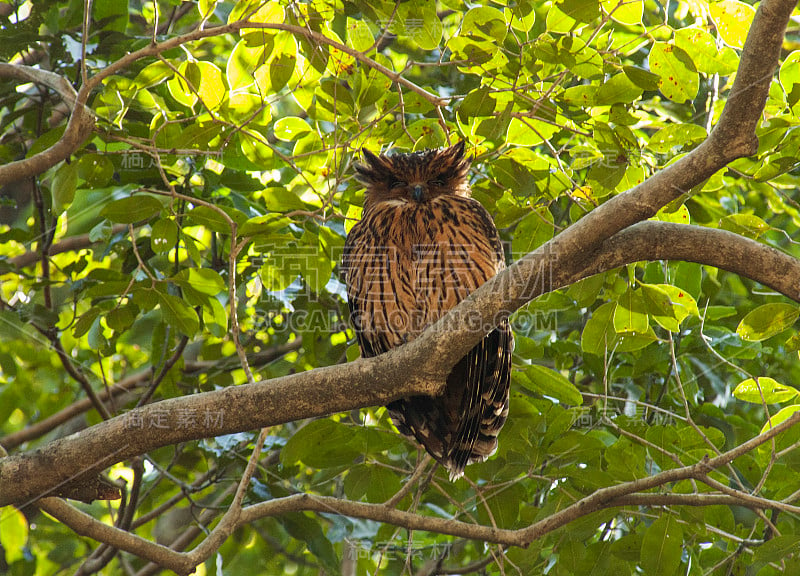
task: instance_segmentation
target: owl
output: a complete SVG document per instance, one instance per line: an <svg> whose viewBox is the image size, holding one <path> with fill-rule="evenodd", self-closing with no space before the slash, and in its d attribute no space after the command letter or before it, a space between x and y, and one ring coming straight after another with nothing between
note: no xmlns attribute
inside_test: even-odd
<svg viewBox="0 0 800 576"><path fill-rule="evenodd" d="M356 178L366 187L363 217L349 232L344 248L343 267L352 321L362 356L373 357L412 340L505 266L504 255L498 232L488 212L470 194L468 179L470 159L466 157L463 141L448 148L418 152L376 155L364 149L364 164L355 164ZM394 401L386 407L399 432L415 440L448 470L451 480L461 476L467 464L483 461L496 451L498 434L507 417L513 336L506 319L484 337L450 372L442 396L413 396Z"/></svg>

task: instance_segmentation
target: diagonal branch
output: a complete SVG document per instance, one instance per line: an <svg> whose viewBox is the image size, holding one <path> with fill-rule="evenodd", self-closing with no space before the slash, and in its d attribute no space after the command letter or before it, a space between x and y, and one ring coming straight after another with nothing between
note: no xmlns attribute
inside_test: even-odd
<svg viewBox="0 0 800 576"><path fill-rule="evenodd" d="M26 66L0 63L0 78L6 78L22 82L32 82L42 84L54 90L70 107L72 112L64 134L53 146L28 158L0 165L0 185L34 176L41 173L68 157L83 144L94 128L94 117L91 111L86 105L88 92L77 93L66 79L54 73Z"/></svg>
<svg viewBox="0 0 800 576"><path fill-rule="evenodd" d="M98 471L111 463L104 457L114 452L115 462L166 445L252 429L369 406L384 405L395 399L415 393L435 391L437 384L434 366L446 374L448 368L437 359L429 344L437 334L425 335L407 345L380 356L257 383L157 402L96 425L75 436L55 440L31 453L16 454L0 460L0 505L38 498L74 476ZM591 266L581 268L576 262L554 271L545 279L535 284L532 297L603 271L646 259L670 259L694 261L737 272L800 301L800 261L767 246L722 230L659 222L644 222L619 233L601 245ZM208 426L202 415L219 415L218 425ZM187 413L197 414L196 422L187 422L180 416Z"/></svg>
<svg viewBox="0 0 800 576"><path fill-rule="evenodd" d="M612 240L616 233L654 214L657 209L699 183L734 158L750 152L750 147L729 147L714 134L728 134L738 126L749 132L738 139L729 136L727 143L752 142L752 127L758 122L763 106L765 72L774 70L782 34L795 3L787 0L765 0L760 6L744 50L753 53L738 76L733 101L746 92L762 106L741 106L724 115L715 131L700 147L637 187L608 201L551 241L489 281L417 339L407 345L377 357L278 378L269 381L168 400L143 407L94 426L79 435L56 440L30 453L16 454L0 460L0 505L39 498L75 476L94 473L111 463L170 444L236 432L368 406L384 405L402 396L439 391L450 368L502 318L532 298L597 271L606 250L609 264L621 265L630 255ZM677 247L686 230L661 225L661 257L680 257L674 252L667 254L672 238ZM786 296L797 300L797 263L791 257L771 255L784 263L787 278L795 278L794 288L784 288ZM737 241L745 250L738 265L764 254L763 245L743 239ZM213 421L186 422L180 418L181 411L218 415ZM747 267L747 275L762 282L763 269ZM707 253L712 265L732 266ZM169 41L142 50L165 49ZM653 257L642 249L636 255L638 259ZM763 283L771 286L774 279L765 278Z"/></svg>
<svg viewBox="0 0 800 576"><path fill-rule="evenodd" d="M767 286L793 300L800 302L800 260L767 245L721 229L653 221L649 221L634 225L614 235L603 243L594 260L584 271L587 276L634 262L649 260L675 260L700 263L729 271Z"/></svg>

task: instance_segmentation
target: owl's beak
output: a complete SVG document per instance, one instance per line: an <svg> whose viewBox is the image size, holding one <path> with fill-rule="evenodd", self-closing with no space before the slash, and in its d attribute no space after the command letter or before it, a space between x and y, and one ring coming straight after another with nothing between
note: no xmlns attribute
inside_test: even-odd
<svg viewBox="0 0 800 576"><path fill-rule="evenodd" d="M412 198L417 202L421 202L423 198L424 194L424 187L420 185L415 185L413 188L412 194Z"/></svg>

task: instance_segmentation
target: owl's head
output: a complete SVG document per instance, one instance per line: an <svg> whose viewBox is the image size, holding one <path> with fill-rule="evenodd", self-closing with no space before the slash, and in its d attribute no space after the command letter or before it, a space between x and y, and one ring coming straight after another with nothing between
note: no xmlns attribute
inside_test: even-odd
<svg viewBox="0 0 800 576"><path fill-rule="evenodd" d="M469 196L470 192L467 176L471 160L464 155L465 145L462 141L448 148L428 150L413 153L375 154L363 148L365 163L355 165L357 180L366 186L365 208L380 202L391 201L424 203L442 195Z"/></svg>

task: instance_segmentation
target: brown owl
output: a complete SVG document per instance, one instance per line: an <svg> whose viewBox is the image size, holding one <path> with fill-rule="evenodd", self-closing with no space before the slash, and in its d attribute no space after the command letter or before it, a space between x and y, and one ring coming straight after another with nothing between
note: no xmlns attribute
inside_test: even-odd
<svg viewBox="0 0 800 576"><path fill-rule="evenodd" d="M413 339L505 266L501 242L491 217L479 202L471 198L468 177L470 161L464 154L463 141L449 148L378 156L364 149L365 164L355 166L357 179L366 186L363 217L352 229L346 239L343 262L351 315L362 356L372 357ZM466 465L484 460L497 449L497 436L507 417L513 338L508 322L504 321L458 362L449 375L443 396L414 396L395 401L386 407L401 434L414 438L448 470L452 480L461 476Z"/></svg>

